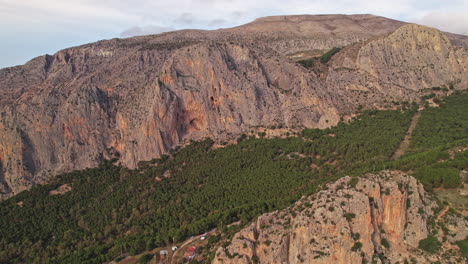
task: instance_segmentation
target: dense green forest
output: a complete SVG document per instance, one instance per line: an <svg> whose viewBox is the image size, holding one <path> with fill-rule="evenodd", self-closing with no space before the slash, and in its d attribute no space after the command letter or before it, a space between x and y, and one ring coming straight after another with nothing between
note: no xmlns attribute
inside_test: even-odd
<svg viewBox="0 0 468 264"><path fill-rule="evenodd" d="M467 107L468 97L467 93L458 93L441 101L441 108L427 109L422 112L421 125L416 128L411 153L393 162L390 158L404 136L416 109L388 111L368 111L361 114L348 124L340 123L336 126L325 130L312 129L304 130L299 136L268 139L242 136L237 144L212 150L213 141L209 139L191 144L159 159L139 163L139 168L132 170L116 165L115 160L105 162L97 168L77 171L59 176L51 184L38 186L0 203L0 263L99 263L117 258L122 251L134 254L157 247L181 241L192 235L241 220L244 224L262 213L285 207L306 194L313 193L325 183L347 174L358 174L390 168L406 170L419 169L414 172L428 188L441 185L453 187L459 184L459 178L452 175L468 165L468 155L462 152L449 159L448 149L454 146L467 145L468 111ZM449 178L435 179L426 177L432 169L445 170ZM62 195L48 195L63 183L71 186L72 190Z"/></svg>
<svg viewBox="0 0 468 264"><path fill-rule="evenodd" d="M413 151L417 151L426 150L447 145L448 144L458 144L458 142L464 142L466 143L468 131L468 103L467 94L465 93L456 92L455 95L447 97L440 102L440 107L426 109L420 119L418 125L413 133L411 147Z"/></svg>

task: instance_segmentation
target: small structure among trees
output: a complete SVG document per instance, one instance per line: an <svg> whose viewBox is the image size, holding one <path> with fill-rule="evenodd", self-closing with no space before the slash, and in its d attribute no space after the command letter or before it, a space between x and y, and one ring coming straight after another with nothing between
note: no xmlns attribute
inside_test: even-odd
<svg viewBox="0 0 468 264"><path fill-rule="evenodd" d="M190 246L184 254L184 258L186 261L190 261L194 258L196 254L196 250L197 248L193 246Z"/></svg>

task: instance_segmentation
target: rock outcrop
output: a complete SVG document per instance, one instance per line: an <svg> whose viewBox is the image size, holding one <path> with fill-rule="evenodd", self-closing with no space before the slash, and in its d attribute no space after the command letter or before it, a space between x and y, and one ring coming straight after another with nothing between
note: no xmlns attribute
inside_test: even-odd
<svg viewBox="0 0 468 264"><path fill-rule="evenodd" d="M381 37L351 45L345 48L331 59L325 81L328 91L341 96L337 97L343 102L337 107L346 106L349 110L351 106L369 106L382 109L388 108L391 102L408 101L415 101L421 97L422 93L434 87L448 87L452 84L458 87L468 87L468 79L466 75L468 68L468 53L465 48L453 46L448 38L436 29L410 24L398 29L387 36ZM339 112L347 112L342 107Z"/></svg>
<svg viewBox="0 0 468 264"><path fill-rule="evenodd" d="M0 70L0 199L9 197L38 183L42 183L58 173L95 166L104 159L118 157L123 166L134 167L140 161L158 157L176 145L206 137L224 140L256 128L281 125L286 128L324 128L335 124L344 116L354 114L360 105L370 108L386 108L393 107L388 100L405 101L417 100L427 88L454 83L455 88L465 88L467 81L467 51L463 48L454 46L442 32L420 26L410 25L397 29L405 23L369 15L303 16L265 18L237 28L209 31L186 30L151 36L108 40L63 50L55 54L36 58L24 65ZM323 76L294 62L285 55L300 50L322 50L348 45L325 66L328 72Z"/></svg>
<svg viewBox="0 0 468 264"><path fill-rule="evenodd" d="M444 258L441 254L432 255L418 249L419 241L426 238L430 231L430 220L434 218L433 209L438 206L414 178L397 171L384 171L379 174L371 174L358 178L344 177L313 196L303 198L287 209L266 214L262 216L235 235L230 245L225 248L218 248L213 264L242 263L276 263L280 264L293 263L344 263L405 263L405 261L415 260L419 263L429 263L437 261L444 263L455 263L461 257L454 254ZM458 232L467 232L463 229L467 221L461 217L458 221L464 223L453 228Z"/></svg>

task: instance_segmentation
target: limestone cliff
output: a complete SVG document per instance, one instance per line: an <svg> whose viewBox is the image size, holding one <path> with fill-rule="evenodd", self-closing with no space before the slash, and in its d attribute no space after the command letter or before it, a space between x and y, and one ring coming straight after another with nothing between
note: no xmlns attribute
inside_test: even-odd
<svg viewBox="0 0 468 264"><path fill-rule="evenodd" d="M34 73L21 73L25 79L33 74L44 78L40 84L25 87L21 94L6 93L1 109L0 134L0 178L6 183L1 191L5 194L18 192L58 172L94 166L104 158L119 156L121 163L132 168L140 160L149 160L167 152L173 145L182 144L185 140L215 137L220 140L229 136L248 131L251 127L276 125L318 127L326 126L323 116L335 123L340 119L330 97L314 77L295 63L279 56L268 56L254 47L225 43L197 43L165 53L158 49L141 50L140 46L130 52L116 41L114 45L103 48L93 45L62 51L50 59L40 58L30 63L44 62L43 68L36 68ZM5 87L19 84L16 73L14 77L4 78ZM4 69L4 74L23 69Z"/></svg>
<svg viewBox="0 0 468 264"><path fill-rule="evenodd" d="M193 139L212 137L219 141L234 138L257 127L280 125L286 128L322 128L336 124L342 116L355 114L360 104L368 108L391 108L390 100L407 101L416 100L426 92L425 88L453 83L456 89L467 88L467 51L437 30L415 25L404 26L396 30L405 23L368 15L330 15L326 16L300 16L263 18L241 27L212 31L199 31L187 30L134 38L108 40L63 50L55 54L36 58L24 65L0 70L0 199L6 198L62 172L95 166L104 159L118 157L123 165L133 167L141 160L156 158L173 147ZM325 75L303 67L284 55L304 49L322 50L348 45L325 66ZM458 43L465 37L457 35Z"/></svg>
<svg viewBox="0 0 468 264"><path fill-rule="evenodd" d="M443 253L433 255L418 249L419 241L426 238L430 231L430 220L434 218L433 210L437 205L414 178L397 171L384 171L377 175L371 174L355 179L346 176L314 195L303 198L287 209L266 214L262 216L235 235L230 245L225 248L218 248L213 264L240 263L315 263L345 264L352 263L403 263L412 259L420 263L431 263L437 261L444 263L459 263L461 256L452 252L449 256L442 257ZM464 239L468 232L466 228L467 221L460 217L453 231Z"/></svg>
<svg viewBox="0 0 468 264"><path fill-rule="evenodd" d="M354 105L368 106L370 101L378 108L385 108L393 101L410 101L417 100L425 89L436 87L447 87L452 84L458 87L468 87L468 78L466 78L468 69L468 53L465 48L453 46L448 38L437 29L410 24L400 28L388 35L352 45L345 48L331 60L326 82L329 90L341 95L346 106Z"/></svg>

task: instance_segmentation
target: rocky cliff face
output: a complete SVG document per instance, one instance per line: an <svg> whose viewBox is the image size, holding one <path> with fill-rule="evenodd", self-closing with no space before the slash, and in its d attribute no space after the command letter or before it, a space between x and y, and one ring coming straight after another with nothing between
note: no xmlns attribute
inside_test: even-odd
<svg viewBox="0 0 468 264"><path fill-rule="evenodd" d="M368 174L364 177L353 179L346 177L339 180L313 196L305 197L292 206L282 211L277 211L263 215L244 229L235 235L228 247L218 249L212 263L277 263L281 264L290 263L402 263L413 259L420 263L429 263L437 261L444 263L456 263L460 257L455 254L442 257L443 253L431 255L418 249L419 241L426 238L429 233L429 222L434 217L432 209L438 206L415 179L400 172L392 171L385 171L377 175ZM453 233L460 233L461 239L467 235L466 220L460 217Z"/></svg>
<svg viewBox="0 0 468 264"><path fill-rule="evenodd" d="M421 95L422 89L455 81L457 89L466 84L467 50L455 46L439 31L419 26L409 26L393 31L403 23L383 18L365 15L361 16L305 16L265 18L237 28L214 31L181 31L151 36L103 41L61 51L56 54L39 57L22 66L0 69L0 199L13 195L62 172L94 166L104 159L119 156L122 165L134 167L138 161L155 158L172 147L192 139L211 137L221 141L260 126L282 125L286 127L325 127L336 124L342 116L354 113L360 103L370 108L390 106L383 99L412 100ZM283 55L300 50L321 49L350 44L357 41L362 41L345 48L326 66L327 72L321 75L299 65Z"/></svg>
<svg viewBox="0 0 468 264"><path fill-rule="evenodd" d="M271 48L285 55L296 52L311 50L320 50L327 51L334 47L341 47L369 39L373 37L384 35L392 32L407 23L371 15L318 15L314 16L306 15L296 15L294 16L275 16L259 18L252 22L235 28L224 30L233 33L240 33L244 36L255 39L256 42L263 42Z"/></svg>
<svg viewBox="0 0 468 264"><path fill-rule="evenodd" d="M0 161L4 186L3 193L18 192L27 188L35 180L63 171L93 166L102 159L119 155L122 164L132 167L140 160L148 160L168 151L171 147L189 139L199 139L205 137L215 137L221 140L229 135L248 131L250 127L276 125L321 127L325 125L324 116L335 123L340 119L330 97L313 76L298 65L282 57L268 56L252 47L226 43L198 43L163 54L157 49L129 52L118 45L102 48L90 46L67 50L55 55L47 67L35 73L44 79L41 84L34 87L26 87L23 93L2 106L0 149ZM48 58L38 58L44 62L44 68ZM17 81L9 77L9 83Z"/></svg>
<svg viewBox="0 0 468 264"><path fill-rule="evenodd" d="M427 88L448 86L452 84L458 87L468 87L468 81L466 75L468 68L468 53L465 48L452 45L448 37L436 29L410 24L400 28L388 35L348 46L332 58L326 77L327 90L342 96L343 104L347 106L354 105L369 106L371 102L376 108L388 108L392 101L410 101L417 100Z"/></svg>

